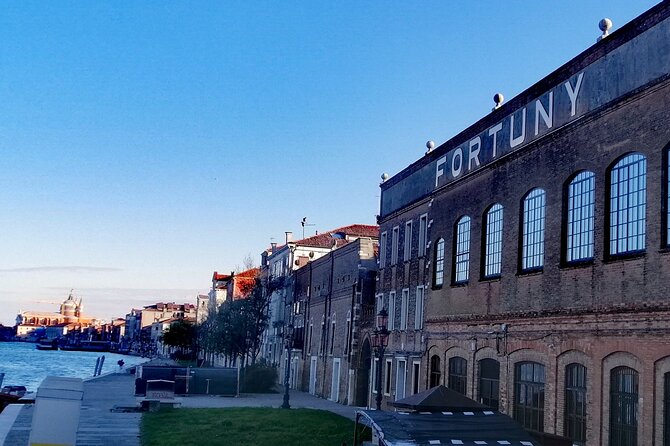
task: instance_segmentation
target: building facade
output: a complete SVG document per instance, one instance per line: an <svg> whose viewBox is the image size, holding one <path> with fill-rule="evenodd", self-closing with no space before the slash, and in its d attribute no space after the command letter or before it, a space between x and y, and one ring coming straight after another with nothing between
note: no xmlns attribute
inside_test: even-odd
<svg viewBox="0 0 670 446"><path fill-rule="evenodd" d="M570 437L576 445L670 445L670 298L666 292L670 268L670 107L670 4L665 1L602 40L554 72L382 184L379 305L389 310L390 345L384 363L383 391L387 400L442 384L509 414L528 429ZM411 326L412 296L416 289L426 290L424 325ZM414 225L425 215L425 233ZM418 361L418 376L407 363Z"/></svg>

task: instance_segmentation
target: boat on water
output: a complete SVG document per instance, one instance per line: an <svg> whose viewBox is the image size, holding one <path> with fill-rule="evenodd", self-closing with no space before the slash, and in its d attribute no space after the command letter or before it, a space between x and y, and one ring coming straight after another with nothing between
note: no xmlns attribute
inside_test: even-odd
<svg viewBox="0 0 670 446"><path fill-rule="evenodd" d="M82 341L77 344L64 344L60 346L60 350L71 351L82 351L105 352L110 352L110 341Z"/></svg>
<svg viewBox="0 0 670 446"><path fill-rule="evenodd" d="M56 339L48 339L44 338L44 339L39 340L37 344L36 345L36 349L41 350L57 350L58 348L58 340Z"/></svg>

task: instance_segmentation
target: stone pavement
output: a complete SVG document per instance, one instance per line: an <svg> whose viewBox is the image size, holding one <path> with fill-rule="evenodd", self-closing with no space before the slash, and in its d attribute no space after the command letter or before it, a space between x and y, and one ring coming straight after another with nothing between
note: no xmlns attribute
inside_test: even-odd
<svg viewBox="0 0 670 446"><path fill-rule="evenodd" d="M124 374L111 374L84 382L84 393L77 436L77 446L140 446L140 425L141 413L130 413L110 412L114 406L133 407L138 405L140 399L134 396L134 375ZM199 396L177 397L183 408L222 408L245 407L280 407L283 401L283 393L275 394L244 394L239 397ZM356 407L346 406L313 396L308 393L290 390L290 404L292 408L304 408L326 410L354 420ZM19 410L15 420L4 441L4 446L27 446L28 442L33 411L33 405L27 405Z"/></svg>

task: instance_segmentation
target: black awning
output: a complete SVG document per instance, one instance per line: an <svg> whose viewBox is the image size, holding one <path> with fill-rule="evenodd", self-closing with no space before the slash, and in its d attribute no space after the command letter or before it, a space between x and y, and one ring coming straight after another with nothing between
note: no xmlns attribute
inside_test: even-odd
<svg viewBox="0 0 670 446"><path fill-rule="evenodd" d="M539 446L539 443L529 436L523 428L508 416L495 411L473 411L413 412L357 411L356 416L357 423L363 424L371 427L386 446L432 445L497 446L507 445L514 446Z"/></svg>

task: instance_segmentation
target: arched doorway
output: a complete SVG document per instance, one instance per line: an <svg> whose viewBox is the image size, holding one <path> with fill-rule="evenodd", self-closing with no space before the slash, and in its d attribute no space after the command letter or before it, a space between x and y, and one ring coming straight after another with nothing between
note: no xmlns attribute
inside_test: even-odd
<svg viewBox="0 0 670 446"><path fill-rule="evenodd" d="M372 358L370 341L367 337L363 343L360 353L358 364L354 402L355 406L363 407L367 406L368 401L369 383L371 363Z"/></svg>

